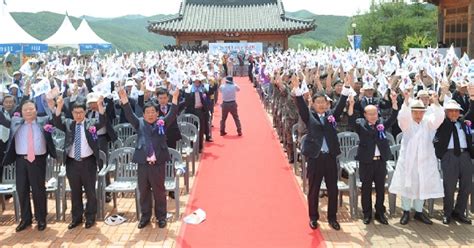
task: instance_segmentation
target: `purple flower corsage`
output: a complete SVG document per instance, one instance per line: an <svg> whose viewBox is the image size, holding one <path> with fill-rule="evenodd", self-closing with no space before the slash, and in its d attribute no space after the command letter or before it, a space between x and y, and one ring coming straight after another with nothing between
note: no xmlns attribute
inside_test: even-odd
<svg viewBox="0 0 474 248"><path fill-rule="evenodd" d="M466 130L468 134L472 134L472 127L471 129L472 125L472 122L468 120L465 120Z"/></svg>
<svg viewBox="0 0 474 248"><path fill-rule="evenodd" d="M97 130L95 126L90 126L88 130L92 136L93 140L96 141L98 140Z"/></svg>
<svg viewBox="0 0 474 248"><path fill-rule="evenodd" d="M332 115L331 115L327 117L329 124L330 122L335 129L337 125L337 123L335 117Z"/></svg>
<svg viewBox="0 0 474 248"><path fill-rule="evenodd" d="M45 132L50 133L50 134L54 132L55 128L54 126L50 124L46 124L45 126L44 124L44 128L43 126Z"/></svg>
<svg viewBox="0 0 474 248"><path fill-rule="evenodd" d="M379 133L379 138L381 139L385 139L386 137L385 132L384 134L385 128L383 124L378 124L376 127Z"/></svg>
<svg viewBox="0 0 474 248"><path fill-rule="evenodd" d="M22 115L18 112L14 112L13 116L15 117L19 117Z"/></svg>
<svg viewBox="0 0 474 248"><path fill-rule="evenodd" d="M164 131L165 121L162 119L158 119L156 123L159 136L160 135L165 135L165 129Z"/></svg>

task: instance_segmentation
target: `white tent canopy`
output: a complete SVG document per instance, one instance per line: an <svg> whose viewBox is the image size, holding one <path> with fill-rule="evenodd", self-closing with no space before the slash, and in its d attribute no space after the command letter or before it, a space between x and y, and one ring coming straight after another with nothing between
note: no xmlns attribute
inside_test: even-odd
<svg viewBox="0 0 474 248"><path fill-rule="evenodd" d="M84 18L77 30L78 38L78 43L81 44L109 44L111 43L107 42L98 36L91 28L88 23Z"/></svg>
<svg viewBox="0 0 474 248"><path fill-rule="evenodd" d="M18 25L9 12L6 5L2 4L2 8L0 14L0 22L1 26L0 31L0 44L42 44L42 42L32 36L25 31Z"/></svg>
<svg viewBox="0 0 474 248"><path fill-rule="evenodd" d="M63 48L67 47L74 48L78 49L79 47L79 36L77 32L74 28L68 16L67 14L63 22L57 31L51 36L42 42L49 44L48 45L52 47Z"/></svg>

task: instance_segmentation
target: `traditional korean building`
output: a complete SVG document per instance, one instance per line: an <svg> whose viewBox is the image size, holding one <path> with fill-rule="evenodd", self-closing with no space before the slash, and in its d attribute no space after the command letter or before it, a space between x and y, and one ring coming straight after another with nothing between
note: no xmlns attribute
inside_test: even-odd
<svg viewBox="0 0 474 248"><path fill-rule="evenodd" d="M204 45L215 42L220 43L229 42L233 43L246 42L262 42L265 50L266 46L280 47L284 49L288 49L288 38L292 35L299 34L316 29L316 25L313 19L305 20L289 17L285 15L285 10L281 0L183 0L178 14L172 17L155 22L149 22L148 31L158 34L175 37L177 45L187 46Z"/></svg>
<svg viewBox="0 0 474 248"><path fill-rule="evenodd" d="M453 43L455 47L460 47L463 52L467 52L471 58L474 58L474 0L428 0L427 2L437 5L439 10L438 17L439 36L437 40L449 46Z"/></svg>

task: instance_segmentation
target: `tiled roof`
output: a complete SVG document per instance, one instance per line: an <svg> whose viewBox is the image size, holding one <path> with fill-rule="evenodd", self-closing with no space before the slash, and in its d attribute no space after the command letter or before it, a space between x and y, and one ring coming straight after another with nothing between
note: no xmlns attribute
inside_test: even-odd
<svg viewBox="0 0 474 248"><path fill-rule="evenodd" d="M148 31L167 35L187 32L196 33L227 32L234 32L251 33L255 32L266 33L282 32L301 33L315 29L316 26L314 20L303 20L294 18L286 17L283 5L280 0L226 0L222 1L210 0L184 0L179 13L175 16L155 22L149 22Z"/></svg>

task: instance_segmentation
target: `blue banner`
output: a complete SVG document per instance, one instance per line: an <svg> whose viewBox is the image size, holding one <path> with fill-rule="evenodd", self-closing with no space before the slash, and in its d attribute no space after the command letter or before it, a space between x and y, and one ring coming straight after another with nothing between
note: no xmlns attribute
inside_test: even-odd
<svg viewBox="0 0 474 248"><path fill-rule="evenodd" d="M48 49L48 45L44 44L0 44L0 55L3 55L9 52L12 54L17 54L22 52L25 54L31 54L41 52L47 52Z"/></svg>
<svg viewBox="0 0 474 248"><path fill-rule="evenodd" d="M354 44L355 42L355 50L360 49L361 49L362 39L362 35L355 35Z"/></svg>
<svg viewBox="0 0 474 248"><path fill-rule="evenodd" d="M12 54L20 53L22 50L22 46L19 44L0 44L0 55L3 55L9 52Z"/></svg>
<svg viewBox="0 0 474 248"><path fill-rule="evenodd" d="M80 43L79 48L81 52L88 51L103 50L107 50L112 48L112 45L110 44L81 44Z"/></svg>

